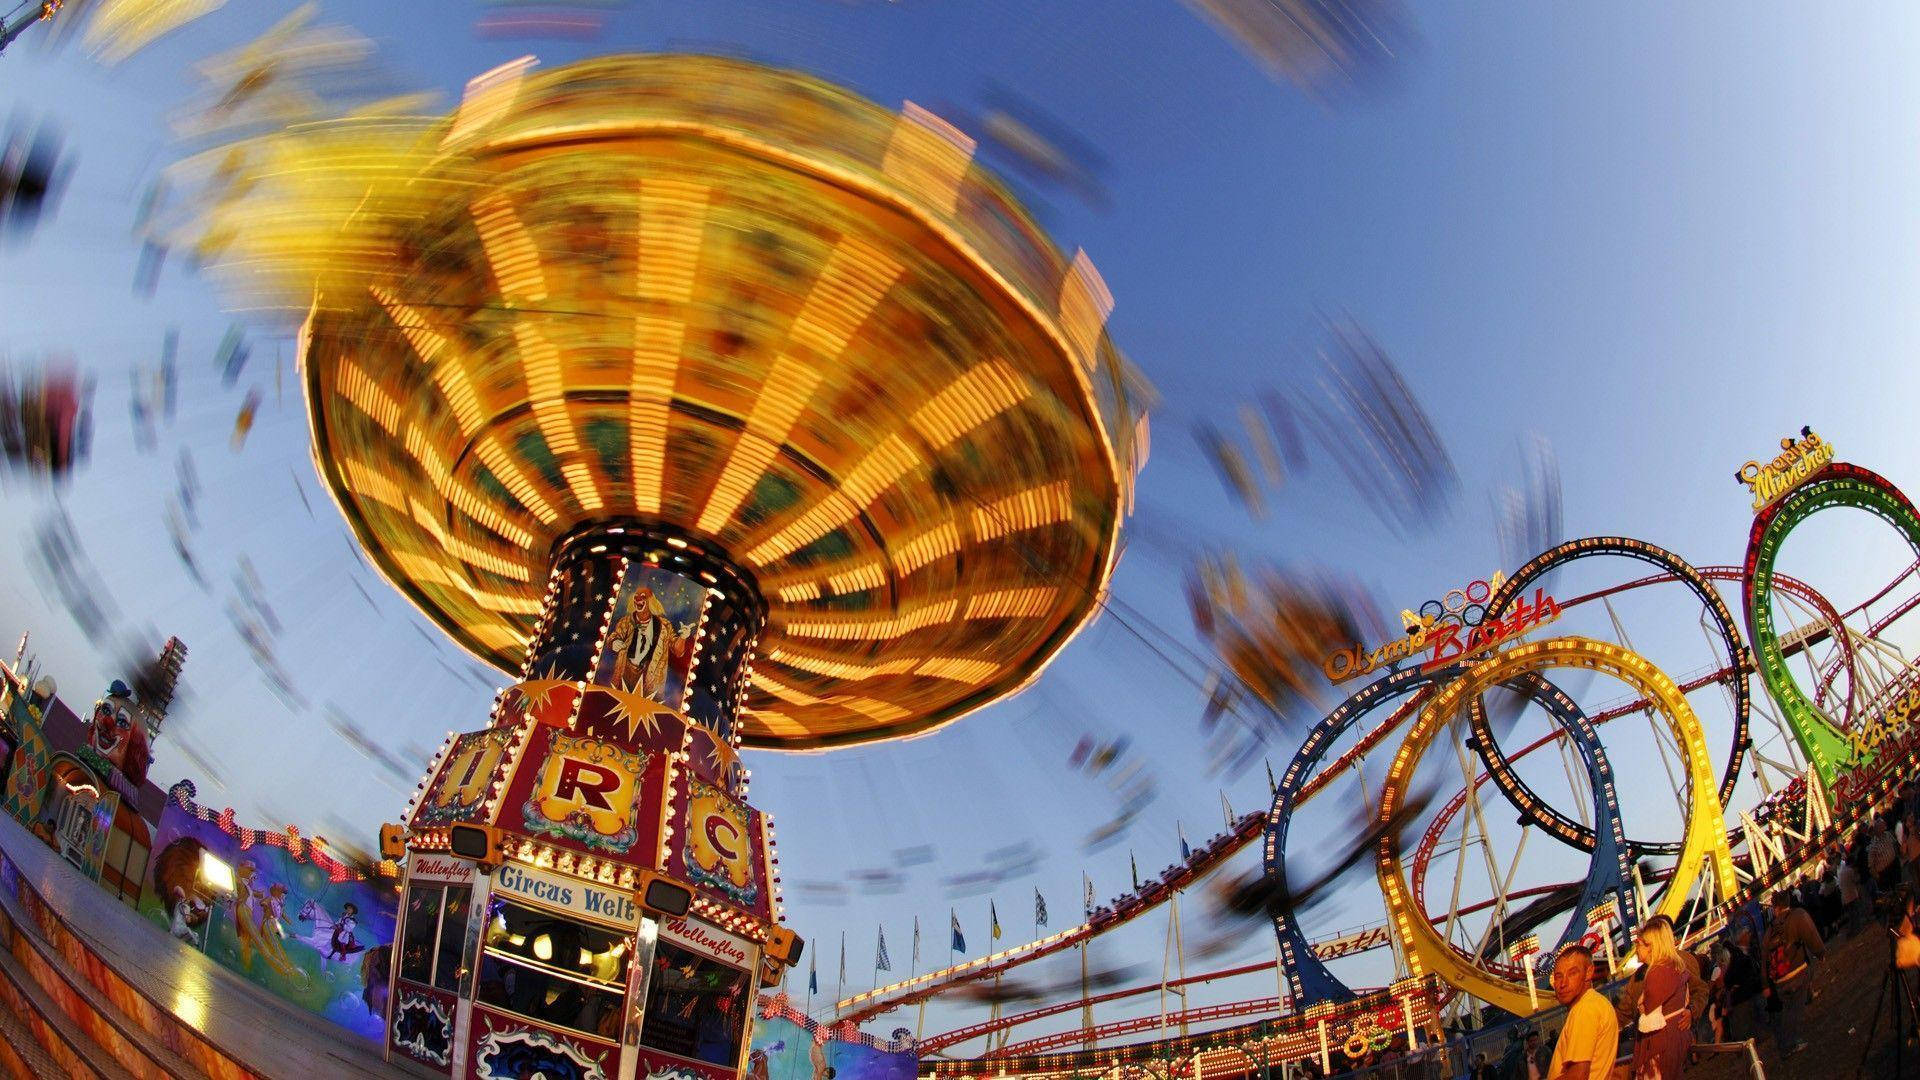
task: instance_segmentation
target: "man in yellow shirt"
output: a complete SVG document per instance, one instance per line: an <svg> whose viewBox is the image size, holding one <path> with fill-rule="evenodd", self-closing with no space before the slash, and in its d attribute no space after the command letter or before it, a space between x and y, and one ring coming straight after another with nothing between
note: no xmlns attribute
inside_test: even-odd
<svg viewBox="0 0 1920 1080"><path fill-rule="evenodd" d="M1591 988L1593 965L1591 950L1581 945L1570 945L1559 953L1551 973L1552 988L1559 1003L1570 1006L1547 1073L1548 1080L1603 1080L1610 1075L1617 1054L1619 1027L1613 1008L1606 998Z"/></svg>

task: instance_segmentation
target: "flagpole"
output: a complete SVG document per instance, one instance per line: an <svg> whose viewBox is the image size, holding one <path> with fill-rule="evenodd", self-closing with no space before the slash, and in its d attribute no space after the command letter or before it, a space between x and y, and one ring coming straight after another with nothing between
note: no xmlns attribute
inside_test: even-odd
<svg viewBox="0 0 1920 1080"><path fill-rule="evenodd" d="M917 976L917 965L920 946L920 931L917 914L915 915L912 951L912 958L910 964L910 979ZM923 1036L926 999L923 995L919 1003L915 1031L916 1042Z"/></svg>
<svg viewBox="0 0 1920 1080"><path fill-rule="evenodd" d="M991 897L989 901L990 908L988 936L988 944L984 956L990 957L996 950L999 926L997 919L997 910ZM1000 1019L1002 1014L1002 1004L1000 992L1001 974L997 969L994 976L994 998L989 1011L989 1019L996 1021ZM987 1039L987 1048L990 1053L993 1048L993 1037L990 1033Z"/></svg>
<svg viewBox="0 0 1920 1080"><path fill-rule="evenodd" d="M1083 1048L1091 1049L1093 1044L1093 1026L1090 997L1087 943L1089 937L1083 936L1079 944L1082 990L1082 1030L1087 1033L1083 1042ZM1090 878L1083 870L1083 910L1089 925L1092 917L1092 888Z"/></svg>

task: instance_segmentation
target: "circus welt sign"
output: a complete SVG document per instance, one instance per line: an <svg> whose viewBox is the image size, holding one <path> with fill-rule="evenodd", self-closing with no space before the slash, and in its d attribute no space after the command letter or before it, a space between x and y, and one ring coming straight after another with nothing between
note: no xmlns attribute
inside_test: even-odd
<svg viewBox="0 0 1920 1080"><path fill-rule="evenodd" d="M494 873L492 887L494 892L532 901L543 906L562 910L630 928L637 926L640 912L631 891L609 888L580 879L541 871L512 862L506 862Z"/></svg>

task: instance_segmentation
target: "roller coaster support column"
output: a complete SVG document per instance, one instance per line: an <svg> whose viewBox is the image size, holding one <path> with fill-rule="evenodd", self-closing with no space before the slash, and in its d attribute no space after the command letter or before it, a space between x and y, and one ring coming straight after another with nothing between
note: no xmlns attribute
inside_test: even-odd
<svg viewBox="0 0 1920 1080"><path fill-rule="evenodd" d="M1083 1045L1084 1049L1093 1049L1094 1041L1091 1033L1094 1027L1091 1009L1088 968L1087 945L1084 940L1079 945L1082 989L1082 1030L1088 1033Z"/></svg>

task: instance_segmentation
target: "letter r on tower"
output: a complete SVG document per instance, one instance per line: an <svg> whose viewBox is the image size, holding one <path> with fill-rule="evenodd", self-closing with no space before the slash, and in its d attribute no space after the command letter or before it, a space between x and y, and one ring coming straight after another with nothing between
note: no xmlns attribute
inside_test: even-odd
<svg viewBox="0 0 1920 1080"><path fill-rule="evenodd" d="M554 785L553 798L562 801L577 801L595 809L611 812L613 808L606 795L620 787L621 779L617 772L605 766L570 757L562 758L560 773Z"/></svg>

